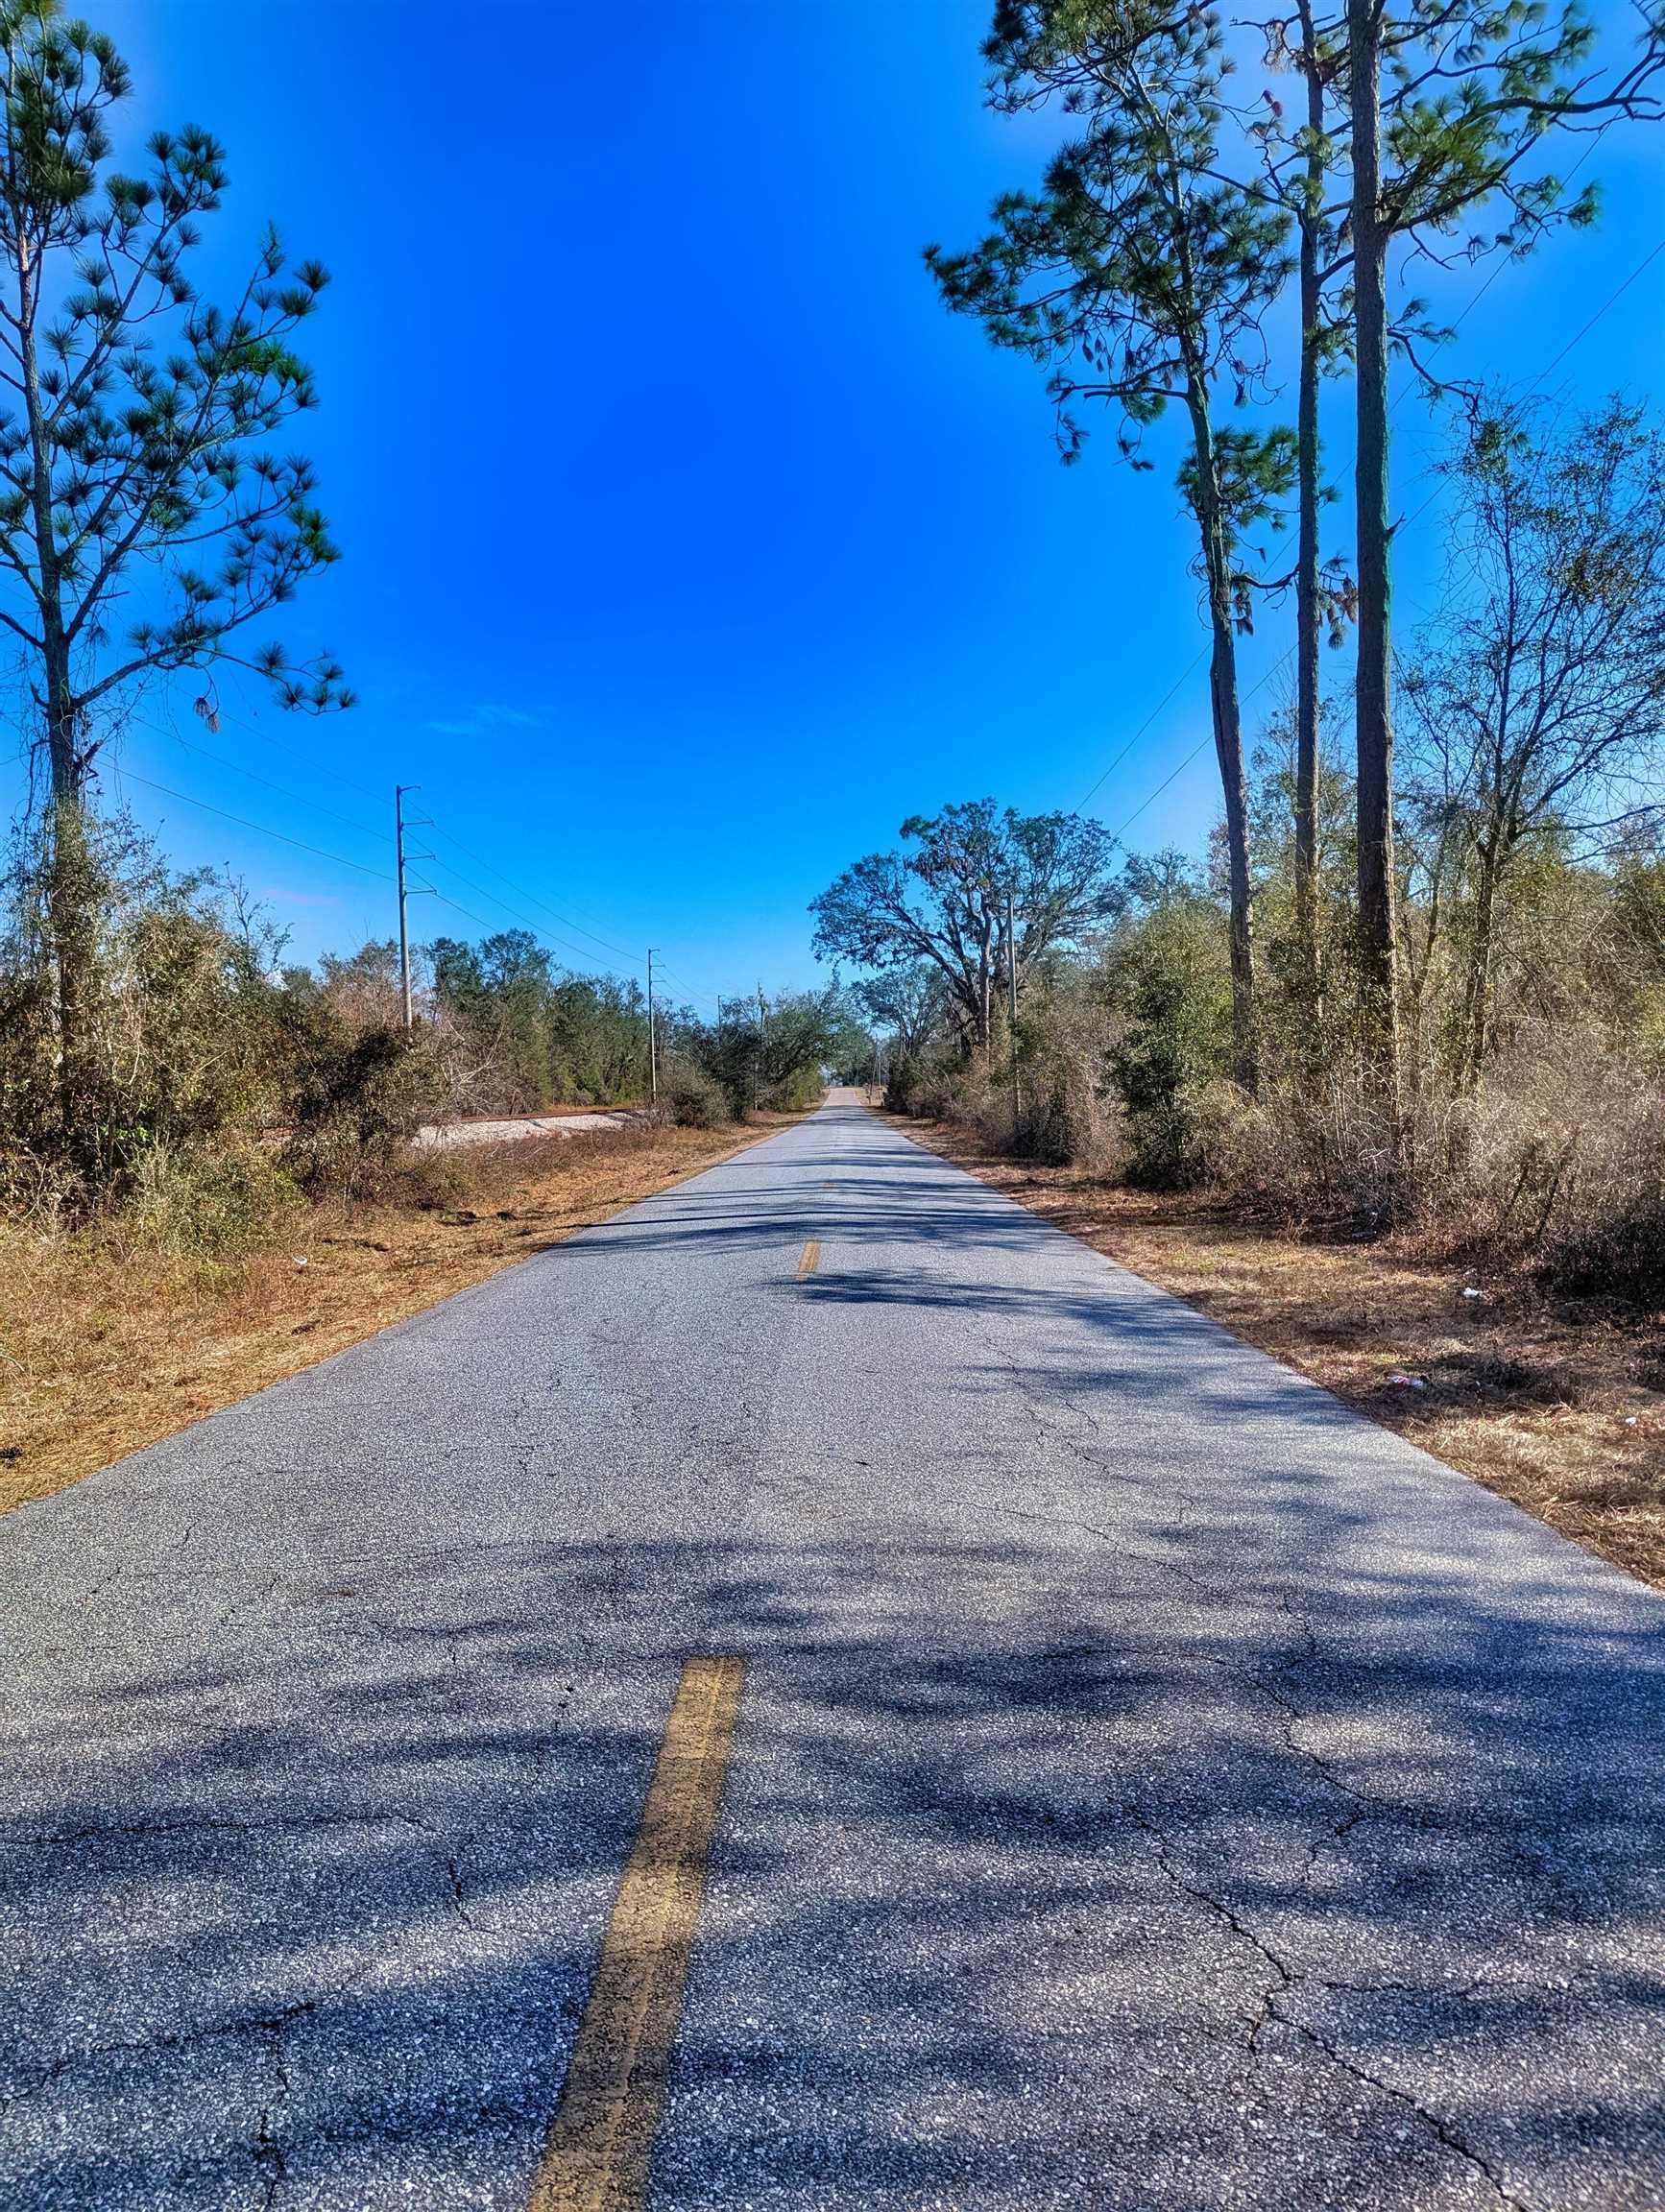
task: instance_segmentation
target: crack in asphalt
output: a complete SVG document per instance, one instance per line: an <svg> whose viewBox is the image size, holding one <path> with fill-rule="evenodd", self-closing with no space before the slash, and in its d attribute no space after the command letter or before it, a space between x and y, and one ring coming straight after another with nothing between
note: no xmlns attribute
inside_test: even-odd
<svg viewBox="0 0 1665 2212"><path fill-rule="evenodd" d="M272 2066L278 2083L276 2097L260 2108L255 2124L253 2155L256 2169L266 2175L263 2212L271 2212L286 2180L289 2168L281 2140L276 2131L275 2116L287 2104L291 2090L286 2043L287 2023L278 2019L268 2024Z"/></svg>
<svg viewBox="0 0 1665 2212"><path fill-rule="evenodd" d="M0 2112L27 2101L65 2076L105 2060L150 2053L188 2051L208 2042L286 2031L295 2021L314 2015L321 2006L348 1993L371 1969L367 1966L314 1997L300 1999L287 2006L175 2031L163 2031L76 2049L18 2079L17 2085L0 2091Z"/></svg>
<svg viewBox="0 0 1665 2212"><path fill-rule="evenodd" d="M1397 1984L1363 1984L1334 1982L1286 1958L1224 1899L1185 1879L1173 1862L1171 1839L1141 1807L1125 1806L1119 1810L1151 1840L1162 1876L1249 1945L1270 1970L1244 2042L1258 2059L1261 2036L1273 2020L1293 2032L1354 2080L1403 2105L1447 2150L1463 2160L1512 2212L1531 2212L1490 2160L1420 2099L1349 2057L1310 2023L1292 2015L1287 2002L1306 1985L1359 1994L1400 1988L1425 2001L1431 1992ZM1456 1827L1371 1793L1343 1775L1333 1759L1300 1740L1299 1729L1317 1719L1282 1687L1290 1677L1320 1658L1323 1649L1315 1624L1281 1590L1269 1589L1258 1600L1282 1612L1298 1639L1297 1647L1267 1664L1245 1663L1199 1648L1196 1656L1277 1708L1285 1749L1308 1767L1326 1789L1348 1801L1349 1811L1311 1839L1299 1883L1306 1888L1320 1855L1367 1819L1400 1819L1445 1834L1467 1834L1472 1824ZM1022 1366L999 1345L991 1344L1040 1436L1101 1477L1149 1499L1150 1485L1133 1470L1107 1462L1101 1442L1091 1443L1059 1419L1059 1404L1039 1398ZM1242 1603L1242 1591L1167 1555L1128 1544L1121 1532L1075 1516L1026 1512L1006 1503L988 1511L1055 1528L1072 1528L1108 1544L1118 1557L1141 1562L1222 1603ZM1544 1984L1517 1977L1501 1984L1481 1975L1451 1995L1464 1995L1488 1986L1529 1987L1543 1992ZM1092 1409L1070 1407L1068 1412L1090 1423L1101 1440L1102 1429ZM1540 1875L1545 1869L1514 1844L1514 1855ZM1572 1981L1588 1978L1587 1965Z"/></svg>
<svg viewBox="0 0 1665 2212"><path fill-rule="evenodd" d="M201 1718L226 1730L193 1729L204 1762L220 1765L225 1784L133 1787L127 1811L149 1802L154 1816L71 1826L99 1795L33 1791L37 1832L0 1836L0 1850L59 1850L43 1879L71 1890L83 1869L67 1854L105 1839L363 1830L358 1843L112 1851L109 1863L189 1882L202 1865L216 1876L246 1862L292 1877L298 1892L322 1868L332 1882L348 1861L381 1862L406 1892L410 1925L461 1981L511 1950L517 1906L497 1858L504 1845L564 1833L549 1809L549 1782L565 1776L574 1665L611 1664L615 1624L657 1591L630 1575L629 1551L649 1477L667 1485L675 1511L665 1511L650 1530L654 1541L682 1534L680 1485L710 1458L715 1503L696 1501L687 1529L697 1551L691 1598L675 1586L664 1601L751 1640L760 1657L784 1664L808 1653L832 1670L856 1649L855 1632L842 1642L839 1567L766 1612L769 1581L747 1547L777 1544L791 1570L793 1523L768 1512L769 1533L747 1532L727 1515L719 1479L745 1503L751 1490L826 1502L857 1501L894 1517L900 1507L941 1522L940 1554L949 1561L911 1620L905 1568L892 1568L862 1526L836 1532L891 1609L861 1649L896 1647L936 1626L947 1648L909 1649L907 1665L958 1667L953 1575L965 1574L965 1607L979 1629L984 1602L1002 1640L978 1645L967 1634L966 1676L987 1657L993 1679L981 1705L968 1695L964 1711L1015 1715L1014 1754L1031 1748L1029 1704L1050 1699L1061 1731L1084 1719L1084 1756L1092 1755L1081 1820L1063 1759L1058 1781L1061 1835L1073 1852L1083 1839L1131 1874L1142 1906L1170 1923L1175 1987L1153 1983L1176 2032L1212 2044L1207 2071L1229 2070L1232 2091L1252 2113L1273 2109L1280 2128L1376 2136L1370 2155L1411 2167L1442 2200L1446 2193L1529 2212L1511 2185L1536 2198L1529 2149L1483 2107L1480 2088L1459 2089L1436 2068L1445 2046L1467 2053L1480 2037L1559 2012L1550 2023L1572 2038L1610 2001L1616 2015L1637 2004L1616 1966L1609 1981L1579 1911L1560 1911L1562 1893L1587 1916L1598 1910L1605 1893L1588 1879L1595 1850L1558 1873L1553 1847L1583 1832L1508 1773L1470 1783L1437 1772L1419 1793L1415 1771L1440 1769L1454 1745L1440 1726L1460 1654L1423 1660L1385 1638L1373 1646L1369 1599L1343 1579L1324 1584L1323 1566L1279 1544L1281 1494L1264 1510L1241 1486L1267 1473L1274 1485L1302 1473L1247 1453L1243 1472L1231 1465L1224 1394L1213 1365L1199 1354L1195 1372L1173 1377L1176 1404L1180 1385L1202 1406L1194 1436L1174 1442L1160 1379L1143 1399L1141 1370L1133 1358L1094 1366L1095 1342L1062 1324L1024 1338L1010 1306L976 1322L936 1355L963 1405L977 1402L972 1430L953 1426L911 1471L900 1453L924 1433L857 1430L861 1448L897 1455L890 1496L842 1464L794 1477L761 1471L753 1437L766 1438L784 1364L736 1371L736 1398L708 1410L666 1400L652 1380L618 1389L627 1452L656 1424L658 1431L615 1496L588 1494L583 1455L553 1432L591 1382L580 1363L540 1398L534 1365L506 1363L492 1420L439 1455L433 1468L435 1512L388 1512L390 1542L373 1552L330 1549L336 1532L303 1519L289 1573L263 1581L259 1550L239 1535L229 1551L208 1540L181 1587L192 1592L193 1626L218 1616L236 1667L202 1691ZM376 1968L360 1962L339 1987L283 2004L266 1977L203 1990L190 2009L210 2013L216 1997L229 2008L242 2000L248 2014L59 2057L29 2087L0 2091L0 2111L78 2069L127 2054L189 2048L218 2038L248 2037L201 2060L156 2068L204 2084L205 2096L235 2075L231 2137L215 2153L235 2157L240 2187L268 2212L313 2188L318 2146L326 2142L398 2142L427 2127L398 2112L337 2098L337 2121L315 2045L351 2043L371 2002L350 1996ZM340 1667L319 1714L347 1747L355 1727L351 1692L365 1710L362 1738L379 1757L399 1728L403 1758L381 1781L407 1800L429 1805L439 1819L406 1810L184 1812L184 1806L246 1793L263 1701L248 1718L222 1709L253 1678L256 1654L272 1684L271 1645L282 1649L275 1695L305 1701L311 1677ZM547 1541L473 1539L458 1525L453 1539L400 1549L398 1531L439 1534L475 1511L464 1454L492 1475L500 1467L508 1495L494 1526L516 1527L523 1514L561 1528ZM1275 1797L1267 1805L1193 1778L1219 1736L1247 1775L1247 1789L1271 1776ZM979 1766L970 1783L993 1811L983 1817L974 1796L979 1848L1009 1803L1032 1815L1017 1782ZM1155 1709L1135 1717L1130 1744L1116 1738L1109 1701L1113 1677L1124 1687L1155 1683ZM1506 1902L1464 1917L1462 1890L1476 1859L1501 1872ZM540 1693L511 1702L518 1669L538 1666L567 1693L550 1716ZM119 1988L133 2030L167 2004L176 2021L190 2000ZM305 1767L288 1768L267 1804L342 1794L339 1784L296 1782ZM1419 1916L1432 1890L1434 1927L1456 1902L1457 1941L1418 1949ZM446 2092L446 2122L467 2111L527 2117L521 2104ZM394 1708L395 1682L435 1719L425 1748ZM918 1724L928 1694L892 1683L900 1737ZM594 1344L619 1349L615 1366L639 1359L641 1330L594 1332ZM481 1750L475 1756L455 1724L464 1692L476 1692ZM358 1646L403 1642L397 1667L359 1669ZM1333 1978L1322 1965L1367 1974L1373 1964L1446 1981ZM602 1695L598 1745L632 1732ZM1266 2185L1299 2197L1299 2156ZM1331 1946L1317 1916L1333 1909L1339 1928L1363 1931ZM575 1576L589 1619L573 1619L562 1575ZM95 1745L96 1712L78 1717L83 1758ZM67 2028L85 2036L117 2023L77 2014ZM671 1621L682 1626L684 1610L660 1610L652 1626L664 1646ZM1054 1880L1059 1861L1032 1854L1036 1883ZM141 1619L136 1593L113 1609L124 1627ZM871 1748L881 1779L894 1751L886 1735ZM1010 1572L996 1601L977 1576ZM1020 1282L1024 1301L1047 1286L1044 1270ZM1171 2053L1164 2053L1165 2086L1184 2086ZM94 1686L138 1698L141 1679ZM1114 1414L1123 1393L1139 1413L1122 1428ZM467 1604L482 1609L477 1634L459 1625ZM142 2058L132 2069L134 2095L143 2096L148 2070ZM57 2037L32 2036L37 2068ZM1071 1671L1074 1653L1104 1655L1102 1663ZM813 1551L798 1571L808 1582L824 1562ZM952 1268L930 1280L947 1294L958 1288ZM569 1484L575 1494L567 1512L549 1483ZM85 1878L103 1880L107 1862L94 1856ZM596 1785L579 1761L575 1792ZM1013 1663L1016 1684L1002 1687L1000 1665ZM922 1774L909 1766L899 1779L916 1790ZM795 1302L792 1330L815 1310ZM1502 1735L1501 1706L1481 1707ZM321 1588L327 1572L355 1590ZM579 2007L577 1995L561 1998L564 2017ZM352 1400L353 1417L381 1401ZM413 2187L397 2170L386 2188ZM1058 1644L1037 1648L1029 1628ZM582 1566L562 1563L582 1544ZM1049 2094L1044 2074L1033 2078L1037 2094ZM193 1542L189 1527L180 1542L181 1557Z"/></svg>
<svg viewBox="0 0 1665 2212"><path fill-rule="evenodd" d="M1440 2143L1485 2177L1500 2202L1514 2212L1533 2212L1526 2200L1514 2195L1489 2158L1454 2130L1449 2122L1414 2095L1350 2058L1315 2028L1292 2014L1278 2003L1310 1984L1325 1990L1360 1991L1360 1984L1337 1983L1289 1960L1261 1936L1232 1905L1186 1877L1174 1863L1172 1839L1141 1806L1126 1803L1117 1810L1153 1844L1153 1861L1170 1885L1212 1914L1259 1956L1271 1970L1272 1978L1260 1991L1258 2010L1243 2040L1252 2056L1260 2057L1260 2038L1273 2020L1297 2034L1351 2078L1404 2105Z"/></svg>

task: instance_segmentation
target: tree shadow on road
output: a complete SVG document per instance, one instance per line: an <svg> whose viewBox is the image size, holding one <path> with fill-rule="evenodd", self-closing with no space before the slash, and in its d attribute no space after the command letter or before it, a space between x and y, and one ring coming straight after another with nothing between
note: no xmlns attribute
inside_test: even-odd
<svg viewBox="0 0 1665 2212"><path fill-rule="evenodd" d="M1510 1581L1481 1600L1468 1563L1430 1549L1425 1572L1375 1573L1335 1501L1291 1499L1279 1558L1230 1509L1123 1513L1113 1535L1059 1519L1023 1542L903 1523L855 1489L813 1538L782 1499L769 1530L711 1540L438 1547L298 1575L221 1637L216 1663L140 1671L66 1653L55 1691L16 1722L4 1875L8 2003L0 2150L7 2202L60 2206L522 2202L680 1667L693 1650L740 1651L750 1673L660 2160L658 2202L994 2205L1644 2203L1665 2171L1659 1959L1661 1637L1645 1598L1627 1614L1605 1582Z"/></svg>

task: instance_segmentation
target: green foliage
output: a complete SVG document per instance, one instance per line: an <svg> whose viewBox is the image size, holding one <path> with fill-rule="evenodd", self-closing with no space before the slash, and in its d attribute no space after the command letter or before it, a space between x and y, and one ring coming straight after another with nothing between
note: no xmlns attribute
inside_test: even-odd
<svg viewBox="0 0 1665 2212"><path fill-rule="evenodd" d="M1220 911L1188 871L1172 865L1135 872L1136 919L1112 941L1104 980L1119 1023L1108 1065L1126 1116L1130 1172L1139 1181L1163 1186L1193 1181L1202 1169L1202 1114L1207 1093L1230 1075L1232 1046L1229 945Z"/></svg>
<svg viewBox="0 0 1665 2212"><path fill-rule="evenodd" d="M818 1071L809 1066L795 1070L779 1087L778 1094L780 1108L786 1112L798 1113L807 1111L819 1103L824 1088Z"/></svg>
<svg viewBox="0 0 1665 2212"><path fill-rule="evenodd" d="M52 1203L79 1210L99 1195L130 1193L157 1153L183 1158L233 1126L256 1126L275 1110L278 1094L271 1078L277 1000L265 972L274 946L211 873L173 878L129 823L89 824L76 847L76 893L93 921L84 950L84 1046L65 1086L46 947L47 854L41 833L24 834L13 854L7 889L8 921L0 950L0 1148L12 1189L33 1189Z"/></svg>
<svg viewBox="0 0 1665 2212"><path fill-rule="evenodd" d="M736 1118L736 1109L721 1081L696 1063L678 1054L667 1058L661 1072L660 1093L663 1106L678 1125L712 1129L717 1128Z"/></svg>
<svg viewBox="0 0 1665 2212"><path fill-rule="evenodd" d="M461 1053L488 1075L474 1084L471 1102L477 1110L517 1112L567 1103L605 1107L644 1100L648 1089L646 1003L637 984L560 974L530 933L517 929L495 934L476 947L442 938L426 950L432 974L432 1019L455 1032Z"/></svg>
<svg viewBox="0 0 1665 2212"><path fill-rule="evenodd" d="M284 1164L300 1188L314 1197L332 1191L357 1200L382 1195L395 1179L406 1148L421 1123L445 1110L448 1100L444 1068L430 1033L409 1034L392 1025L354 1027L321 995L288 1010L293 1076L292 1128L283 1151Z"/></svg>
<svg viewBox="0 0 1665 2212"><path fill-rule="evenodd" d="M1112 841L1101 825L1064 813L1026 817L986 800L947 805L937 817L913 816L901 827L906 852L866 855L811 902L817 956L875 970L887 998L899 991L916 1002L922 1019L934 974L949 1005L964 1050L987 1039L990 1008L1009 978L1014 956L1020 977L1056 948L1078 942L1114 916L1120 900L1111 871ZM1008 937L1008 908L1016 920L1015 948Z"/></svg>
<svg viewBox="0 0 1665 2212"><path fill-rule="evenodd" d="M64 1085L44 908L62 854L38 832L21 840L12 859L0 951L0 1192L49 1216L85 1217L96 1209L127 1211L139 1232L178 1245L236 1243L294 1200L295 1190L369 1194L386 1179L393 1158L422 1116L446 1109L454 1094L437 1033L405 1039L388 948L327 963L322 981L304 971L277 972L281 941L213 874L173 876L129 822L84 819L76 895L93 921L82 972L81 1040L73 1085Z"/></svg>
<svg viewBox="0 0 1665 2212"><path fill-rule="evenodd" d="M990 339L1050 366L1062 452L1074 459L1085 435L1074 407L1096 400L1119 411L1122 457L1139 462L1138 434L1174 400L1191 401L1221 375L1247 384L1265 367L1259 319L1291 273L1288 209L1224 176L1220 156L1226 66L1217 14L1202 8L1177 13L1150 4L1084 7L1079 0L1032 0L1032 5L1000 5L989 44L992 105L1012 112L1056 101L1089 127L1053 156L1038 197L1012 192L996 204L994 230L973 251L952 256L929 247L926 258L948 306L979 318Z"/></svg>
<svg viewBox="0 0 1665 2212"><path fill-rule="evenodd" d="M336 560L306 459L277 451L267 441L316 399L311 373L291 344L328 280L316 261L291 266L271 229L232 307L203 300L190 273L203 217L218 209L228 178L222 148L199 128L152 134L142 175L110 169L112 113L132 90L128 71L109 39L64 15L53 0L6 7L0 50L0 264L9 277L5 322L17 404L0 410L0 572L11 570L17 613L6 619L25 646L52 736L55 796L75 799L102 737L85 723L96 703L150 672L200 668L227 657L266 676L286 705L319 710L349 702L338 665L326 655L297 663L278 646L242 644L245 628L289 599L302 580ZM112 611L138 588L143 611L121 631Z"/></svg>
<svg viewBox="0 0 1665 2212"><path fill-rule="evenodd" d="M726 1002L715 1023L700 1023L685 1013L672 1025L677 1052L717 1086L732 1117L739 1118L755 1106L799 1111L820 1095L823 1068L853 1057L859 1066L871 1061L872 1043L841 991L835 986L819 993L784 993L764 1001L734 1000Z"/></svg>
<svg viewBox="0 0 1665 2212"><path fill-rule="evenodd" d="M128 1240L160 1253L197 1253L223 1258L254 1248L301 1209L302 1193L271 1148L234 1139L228 1143L203 1142L178 1150L156 1144L137 1156L128 1190L115 1210Z"/></svg>
<svg viewBox="0 0 1665 2212"><path fill-rule="evenodd" d="M1493 399L1475 408L1448 472L1456 493L1449 592L1424 629L1400 690L1406 708L1402 779L1411 999L1422 1047L1471 1083L1509 1032L1508 1007L1521 1002L1509 967L1548 971L1539 941L1547 926L1595 949L1603 930L1585 915L1574 855L1586 838L1602 843L1665 824L1658 771L1665 732L1665 437L1636 406L1619 399L1564 423L1544 407ZM1437 1022L1424 1019L1432 980L1450 983Z"/></svg>

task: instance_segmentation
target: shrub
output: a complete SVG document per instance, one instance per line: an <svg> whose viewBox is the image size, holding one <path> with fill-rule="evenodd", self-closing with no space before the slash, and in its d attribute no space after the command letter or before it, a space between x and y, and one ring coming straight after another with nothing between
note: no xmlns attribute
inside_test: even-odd
<svg viewBox="0 0 1665 2212"><path fill-rule="evenodd" d="M275 945L212 874L174 877L130 822L89 822L79 845L80 893L95 921L88 937L75 1055L67 1060L55 1018L51 956L44 915L47 853L39 830L20 834L10 868L4 930L0 934L0 1150L10 1162L7 1183L53 1187L65 1212L84 1213L131 1192L160 1158L195 1156L231 1132L248 1132L270 1116L278 1094L273 1047L277 992L266 973Z"/></svg>
<svg viewBox="0 0 1665 2212"><path fill-rule="evenodd" d="M403 1155L422 1119L444 1113L449 1101L442 1066L432 1041L422 1033L376 1025L354 1032L325 1003L290 1011L302 1033L296 1038L298 1071L293 1106L293 1127L284 1150L284 1165L309 1196L332 1192L358 1200L383 1195L400 1170Z"/></svg>
<svg viewBox="0 0 1665 2212"><path fill-rule="evenodd" d="M1229 1070L1231 1055L1231 991L1222 916L1199 896L1181 896L1154 908L1112 953L1107 975L1121 1018L1121 1032L1110 1052L1110 1070L1126 1118L1129 1174L1132 1179L1162 1188L1194 1182L1205 1169L1205 1099Z"/></svg>
<svg viewBox="0 0 1665 2212"><path fill-rule="evenodd" d="M777 1096L782 1110L794 1113L808 1111L819 1103L824 1094L824 1086L818 1069L804 1067L791 1071L777 1087Z"/></svg>
<svg viewBox="0 0 1665 2212"><path fill-rule="evenodd" d="M1447 1223L1447 1233L1503 1259L1525 1262L1566 1289L1645 1297L1665 1285L1665 1082L1643 1062L1595 1039L1539 1038L1520 1043L1487 1079L1468 1111L1460 1156L1445 1190L1431 1194L1426 1212Z"/></svg>
<svg viewBox="0 0 1665 2212"><path fill-rule="evenodd" d="M660 1091L661 1103L677 1125L715 1130L736 1118L729 1096L721 1083L704 1070L679 1056L667 1059L661 1070Z"/></svg>
<svg viewBox="0 0 1665 2212"><path fill-rule="evenodd" d="M1187 1101L1188 1123L1200 1176L1244 1210L1293 1222L1343 1222L1371 1233L1385 1230L1408 1214L1413 1187L1395 1148L1390 1116L1350 1061L1332 1068L1315 1068L1304 1077L1269 1074L1253 1099L1224 1076L1197 1089Z"/></svg>
<svg viewBox="0 0 1665 2212"><path fill-rule="evenodd" d="M183 1148L173 1150L157 1143L138 1158L118 1216L122 1239L166 1256L199 1252L217 1257L233 1255L255 1247L296 1214L303 1202L295 1182L270 1149L251 1144L225 1150Z"/></svg>

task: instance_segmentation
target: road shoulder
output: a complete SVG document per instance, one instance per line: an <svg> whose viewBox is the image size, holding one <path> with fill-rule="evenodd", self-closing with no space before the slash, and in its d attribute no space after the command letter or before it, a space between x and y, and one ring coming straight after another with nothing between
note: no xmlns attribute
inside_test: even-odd
<svg viewBox="0 0 1665 2212"><path fill-rule="evenodd" d="M255 1392L286 1379L762 1142L803 1117L762 1114L744 1125L712 1130L660 1128L588 1139L553 1138L471 1151L447 1204L318 1206L254 1250L215 1260L20 1237L0 1274L0 1513L49 1495Z"/></svg>
<svg viewBox="0 0 1665 2212"><path fill-rule="evenodd" d="M1608 1312L1586 1301L1555 1306L1458 1271L1417 1264L1382 1246L1308 1240L1240 1219L1194 1196L1131 1191L1078 1169L1039 1166L988 1154L970 1131L885 1114L885 1122L1326 1388L1341 1400L1629 1573L1665 1589L1665 1367L1657 1316Z"/></svg>

